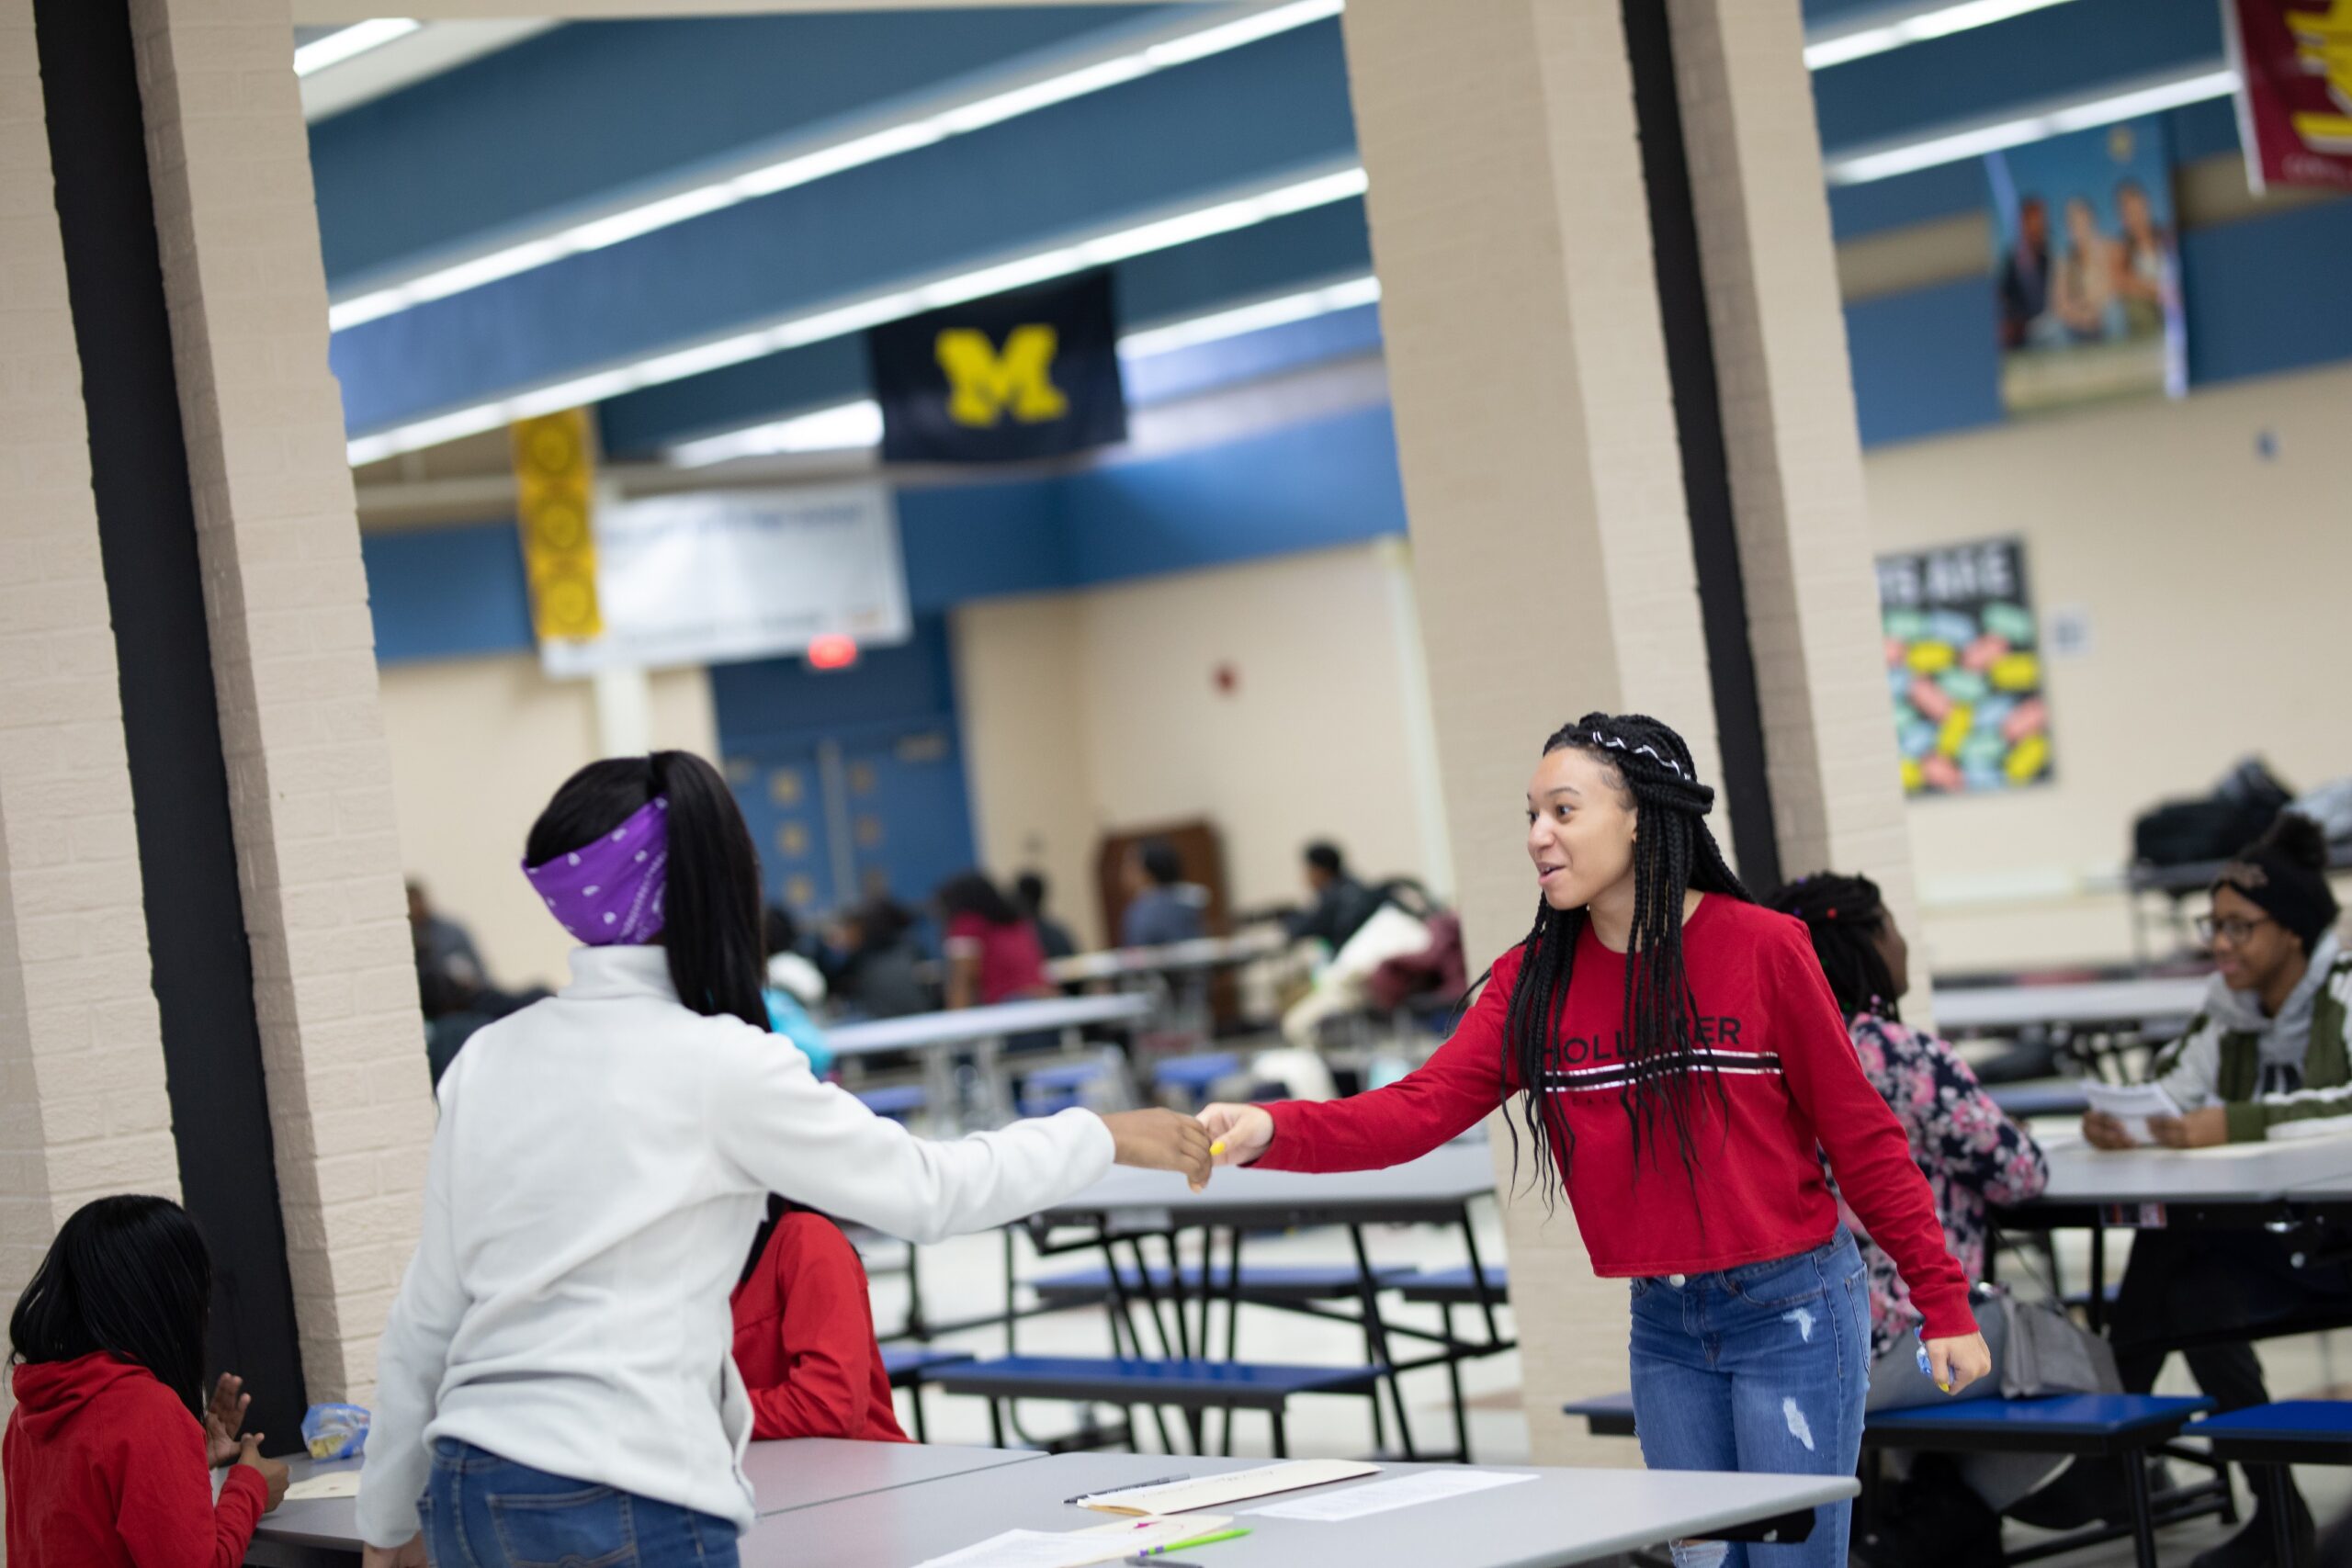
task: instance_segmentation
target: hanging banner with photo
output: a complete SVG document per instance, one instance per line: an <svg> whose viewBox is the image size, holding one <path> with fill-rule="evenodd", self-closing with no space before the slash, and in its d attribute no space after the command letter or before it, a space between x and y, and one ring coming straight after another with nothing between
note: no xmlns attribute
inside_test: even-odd
<svg viewBox="0 0 2352 1568"><path fill-rule="evenodd" d="M2180 397L2187 389L2186 341L2168 145L2161 119L2148 117L1986 155L1997 247L1993 262L2003 407L2013 415L2160 392Z"/></svg>
<svg viewBox="0 0 2352 1568"><path fill-rule="evenodd" d="M845 637L865 646L902 643L910 634L902 557L891 491L880 485L755 491L718 491L645 498L603 506L594 517L597 589L604 631L596 639L543 641L542 664L552 676L582 675L605 668L654 668L728 662L804 652L819 638Z"/></svg>
<svg viewBox="0 0 2352 1568"><path fill-rule="evenodd" d="M2020 540L2007 537L1881 558L1877 561L1888 682L1894 707L1905 793L1911 796L1997 791L2047 781L2052 772L2048 707L2042 690L2042 664Z"/></svg>
<svg viewBox="0 0 2352 1568"><path fill-rule="evenodd" d="M974 301L874 328L866 334L873 385L884 414L883 458L888 462L984 463L1050 457L1121 441L1126 433L1110 273L1101 271Z"/></svg>
<svg viewBox="0 0 2352 1568"><path fill-rule="evenodd" d="M2352 189L2352 0L2222 0L2232 63L2240 78L2236 102L2249 183L2257 194L2273 185Z"/></svg>

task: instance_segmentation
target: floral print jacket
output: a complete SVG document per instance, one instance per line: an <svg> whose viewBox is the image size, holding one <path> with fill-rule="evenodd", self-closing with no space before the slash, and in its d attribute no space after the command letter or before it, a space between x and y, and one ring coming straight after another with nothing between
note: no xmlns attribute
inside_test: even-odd
<svg viewBox="0 0 2352 1568"><path fill-rule="evenodd" d="M1913 1156L1928 1182L1951 1252L1972 1283L1984 1280L1988 1205L2020 1202L2041 1194L2048 1180L2045 1156L2030 1134L2007 1119L1982 1089L1971 1069L1948 1043L1893 1020L1865 1013L1849 1020L1849 1033L1864 1074L1894 1112L1909 1135ZM1869 1275L1873 1356L1883 1356L1911 1337L1922 1322L1891 1258L1869 1241L1849 1210L1845 1220L1860 1239Z"/></svg>

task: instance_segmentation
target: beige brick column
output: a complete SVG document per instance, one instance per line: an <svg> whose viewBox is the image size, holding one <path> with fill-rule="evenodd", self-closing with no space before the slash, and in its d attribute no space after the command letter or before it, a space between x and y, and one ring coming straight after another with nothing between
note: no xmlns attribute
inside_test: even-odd
<svg viewBox="0 0 2352 1568"><path fill-rule="evenodd" d="M1798 0L1669 0L1673 46L1724 423L1724 433L1781 865L1789 876L1824 868L1866 872L1881 882L1902 921L1912 910L1910 850L1885 685L1854 401Z"/></svg>
<svg viewBox="0 0 2352 1568"><path fill-rule="evenodd" d="M117 1191L180 1192L157 1011L150 986L139 861L73 325L56 212L30 0L0 0L0 484L9 500L0 510L0 1314L10 1309L63 1219L88 1198ZM0 1377L0 1422L12 1403Z"/></svg>
<svg viewBox="0 0 2352 1568"><path fill-rule="evenodd" d="M286 0L130 0L154 200L206 588L208 618L305 1377L312 1398L366 1397L373 1383L375 1342L413 1242L432 1110L401 890L401 864L337 386L328 371L326 303L304 126L289 62Z"/></svg>
<svg viewBox="0 0 2352 1568"><path fill-rule="evenodd" d="M1673 722L1690 741L1704 776L1717 776L1713 711L1662 341L1619 0L1352 0L1344 23L1359 140L1370 177L1369 213L1451 840L1472 964L1479 966L1527 931L1538 896L1522 848L1521 799L1544 738L1587 709L1645 710ZM1532 1195L1508 1205L1512 1291L1522 1341L1526 1410L1539 1461L1629 1463L1624 1444L1581 1439L1557 1413L1562 1399L1624 1386L1625 1287L1595 1280L1564 1201L1550 1220ZM1498 1131L1498 1168L1508 1173L1510 1150Z"/></svg>

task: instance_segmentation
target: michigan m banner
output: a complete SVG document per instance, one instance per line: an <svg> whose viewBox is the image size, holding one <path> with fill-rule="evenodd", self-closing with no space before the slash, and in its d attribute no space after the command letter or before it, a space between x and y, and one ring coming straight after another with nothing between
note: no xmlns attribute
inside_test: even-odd
<svg viewBox="0 0 2352 1568"><path fill-rule="evenodd" d="M1097 272L876 327L867 335L875 392L884 412L884 458L893 462L999 462L1048 457L1123 440L1125 427L1109 273Z"/></svg>

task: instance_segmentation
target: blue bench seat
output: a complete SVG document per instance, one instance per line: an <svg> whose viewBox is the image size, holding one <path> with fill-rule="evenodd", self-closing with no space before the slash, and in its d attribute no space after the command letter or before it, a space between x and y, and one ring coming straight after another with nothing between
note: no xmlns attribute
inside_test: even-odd
<svg viewBox="0 0 2352 1568"><path fill-rule="evenodd" d="M1362 1291L1359 1270L1352 1265L1270 1267L1244 1265L1239 1295L1253 1303L1356 1300ZM1029 1284L1046 1301L1092 1301L1110 1294L1111 1274L1104 1266L1029 1280ZM1165 1296L1175 1292L1171 1287L1181 1279L1181 1292L1197 1299L1202 1288L1202 1270L1198 1264L1186 1264L1178 1275L1162 1266L1154 1266L1140 1277L1133 1268L1122 1266L1118 1277L1122 1288L1131 1295L1141 1295L1148 1279L1150 1292ZM1412 1277L1412 1269L1401 1267L1380 1267L1372 1271L1377 1287L1388 1289ZM1221 1297L1230 1289L1231 1268L1219 1263L1207 1275L1212 1292Z"/></svg>
<svg viewBox="0 0 2352 1568"><path fill-rule="evenodd" d="M2102 1454L2148 1448L2177 1437L2195 1416L2212 1407L2211 1399L2132 1394L2069 1394L2030 1399L1973 1399L1875 1413L1867 1419L1862 1439L1864 1447L1943 1451L2011 1451L2033 1453ZM1594 1436L1634 1436L1633 1397L1626 1392L1566 1404L1564 1413L1585 1419ZM2200 1436L2210 1421L2194 1429Z"/></svg>
<svg viewBox="0 0 2352 1568"><path fill-rule="evenodd" d="M950 1393L980 1396L989 1400L992 1433L1002 1447L1002 1402L1016 1399L1049 1399L1124 1405L1173 1406L1191 1411L1239 1408L1264 1411L1272 1417L1275 1458L1288 1457L1284 1415L1288 1399L1301 1394L1333 1393L1374 1396L1387 1369L1379 1365L1326 1366L1242 1362L1193 1358L1165 1359L1013 1356L963 1363L931 1373L928 1382Z"/></svg>
<svg viewBox="0 0 2352 1568"><path fill-rule="evenodd" d="M941 1367L967 1362L976 1359L974 1352L922 1346L893 1346L881 1348L882 1359L890 1386L895 1388L910 1386L923 1380L928 1373Z"/></svg>
<svg viewBox="0 0 2352 1568"><path fill-rule="evenodd" d="M2208 1417L2189 1428L2187 1435L2212 1440L2217 1457L2243 1461L2352 1465L2352 1401L2307 1400L2275 1403Z"/></svg>
<svg viewBox="0 0 2352 1568"><path fill-rule="evenodd" d="M924 1088L914 1085L880 1087L854 1091L857 1099L877 1116L897 1119L924 1109L927 1099Z"/></svg>
<svg viewBox="0 0 2352 1568"><path fill-rule="evenodd" d="M1404 1282L1400 1292L1406 1301L1427 1303L1476 1305L1489 1298L1500 1303L1506 1297L1508 1280L1507 1264L1486 1265L1476 1278L1469 1266L1419 1272Z"/></svg>

